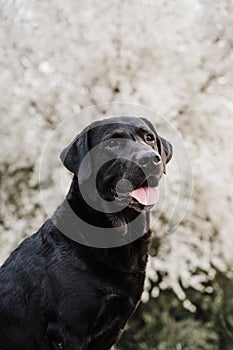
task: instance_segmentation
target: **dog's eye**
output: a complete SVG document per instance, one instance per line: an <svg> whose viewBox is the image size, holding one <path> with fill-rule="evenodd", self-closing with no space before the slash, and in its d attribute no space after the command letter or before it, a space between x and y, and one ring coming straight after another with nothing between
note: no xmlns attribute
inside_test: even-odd
<svg viewBox="0 0 233 350"><path fill-rule="evenodd" d="M106 144L105 148L108 149L109 149L119 146L119 144L117 140L111 139L113 140L111 140Z"/></svg>
<svg viewBox="0 0 233 350"><path fill-rule="evenodd" d="M155 140L154 135L152 134L148 133L146 134L145 134L144 138L146 142L150 144L154 144Z"/></svg>

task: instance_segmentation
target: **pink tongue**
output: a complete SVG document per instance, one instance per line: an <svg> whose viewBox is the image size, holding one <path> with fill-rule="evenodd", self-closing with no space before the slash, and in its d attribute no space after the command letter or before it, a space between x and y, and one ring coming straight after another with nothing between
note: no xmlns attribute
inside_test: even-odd
<svg viewBox="0 0 233 350"><path fill-rule="evenodd" d="M141 187L129 193L129 195L136 199L140 204L145 205L153 205L158 201L159 197L159 191L157 187Z"/></svg>

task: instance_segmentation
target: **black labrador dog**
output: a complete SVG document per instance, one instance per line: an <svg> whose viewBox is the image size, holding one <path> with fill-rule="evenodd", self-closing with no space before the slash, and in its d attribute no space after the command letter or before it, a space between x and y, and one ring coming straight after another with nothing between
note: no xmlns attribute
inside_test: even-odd
<svg viewBox="0 0 233 350"><path fill-rule="evenodd" d="M172 146L168 141L159 136L152 124L146 118L126 117L118 117L95 122L85 129L61 154L62 163L74 174L71 186L65 201L58 208L53 216L45 222L38 232L23 241L0 268L0 350L49 350L53 349L80 350L109 350L118 339L127 321L139 303L143 289L148 250L151 233L149 227L149 210L157 200L158 183L172 155Z"/></svg>

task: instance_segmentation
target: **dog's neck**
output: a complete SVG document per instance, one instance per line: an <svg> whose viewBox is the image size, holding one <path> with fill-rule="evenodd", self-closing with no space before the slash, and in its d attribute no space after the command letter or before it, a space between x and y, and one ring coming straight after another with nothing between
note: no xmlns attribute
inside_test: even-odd
<svg viewBox="0 0 233 350"><path fill-rule="evenodd" d="M144 273L147 260L147 254L149 246L151 234L149 228L149 213L140 213L140 215L132 209L126 207L122 212L115 214L108 214L96 210L92 208L86 203L81 194L79 188L78 179L74 175L70 189L65 200L55 213L52 220L58 228L61 224L66 230L68 226L67 232L75 232L77 235L77 240L73 237L75 241L86 243L87 247L99 262L108 266L112 269L127 273ZM92 248L86 236L87 229L82 229L83 226L72 222L68 213L71 210L81 221L91 225L93 227L101 227L105 228L105 232L114 227L122 240L122 245L114 248ZM137 217L137 221L133 219ZM58 220L57 224L54 222ZM132 242L125 244L125 242Z"/></svg>
<svg viewBox="0 0 233 350"><path fill-rule="evenodd" d="M69 191L66 197L66 199L74 213L83 220L89 224L97 227L100 226L105 228L118 227L122 234L126 234L125 227L128 224L132 223L129 228L132 226L135 219L140 216L141 217L137 220L137 224L139 232L147 232L149 228L149 221L148 223L149 214L145 212L140 213L140 214L133 209L128 207L115 213L111 213L105 212L105 208L101 208L101 207L97 210L95 209L95 205L92 207L91 201L93 201L93 197L88 204L81 194L79 184L76 175L74 175ZM99 205L98 204L98 198L94 204ZM90 196L92 195L92 191L90 189ZM136 227L133 228L136 229Z"/></svg>

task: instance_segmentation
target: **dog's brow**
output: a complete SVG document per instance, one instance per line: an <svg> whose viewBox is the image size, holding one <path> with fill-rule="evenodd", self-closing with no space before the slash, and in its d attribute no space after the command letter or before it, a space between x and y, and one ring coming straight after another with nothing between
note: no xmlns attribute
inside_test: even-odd
<svg viewBox="0 0 233 350"><path fill-rule="evenodd" d="M150 129L145 128L147 127L140 127L138 130L139 132L145 134L145 133L149 133L154 134L154 132Z"/></svg>
<svg viewBox="0 0 233 350"><path fill-rule="evenodd" d="M110 133L112 134L108 134L107 137L116 138L121 138L129 136L127 132L125 130L121 129L117 129L112 132Z"/></svg>

